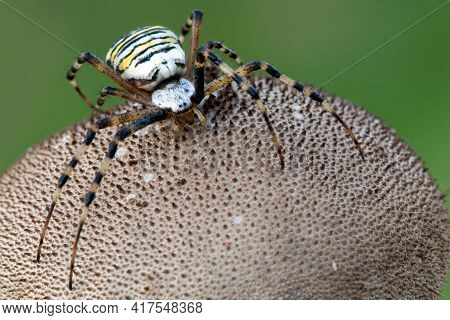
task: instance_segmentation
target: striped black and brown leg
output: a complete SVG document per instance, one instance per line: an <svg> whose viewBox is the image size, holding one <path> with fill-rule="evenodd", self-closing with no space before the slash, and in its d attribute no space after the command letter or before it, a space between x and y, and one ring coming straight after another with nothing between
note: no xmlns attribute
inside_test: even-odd
<svg viewBox="0 0 450 320"><path fill-rule="evenodd" d="M148 104L150 100L150 96L146 99L145 99L138 95L134 93L129 92L115 88L111 87L106 87L101 90L99 98L97 100L96 104L94 108L99 111L103 105L104 105L106 97L110 96L114 96L122 98L129 101L141 103L139 104Z"/></svg>
<svg viewBox="0 0 450 320"><path fill-rule="evenodd" d="M122 78L113 70L100 59L94 55L88 52L83 52L74 63L67 73L66 77L70 82L73 87L85 102L89 108L91 108L94 112L98 112L94 105L81 90L76 81L75 76L77 72L86 61L93 66L97 70L109 77L121 86L128 91L133 92L142 97L145 97L145 92L138 89L126 81Z"/></svg>
<svg viewBox="0 0 450 320"><path fill-rule="evenodd" d="M258 90L251 85L248 80L239 75L230 67L226 64L213 52L202 48L198 51L194 67L194 84L196 92L193 98L193 102L198 104L204 99L204 70L207 59L215 65L228 77L237 83L242 90L247 92L256 102L270 132L274 145L279 157L281 168L284 169L284 157L281 146L273 127L270 121L263 102L260 97Z"/></svg>
<svg viewBox="0 0 450 320"><path fill-rule="evenodd" d="M189 52L187 65L185 75L186 77L190 78L191 73L193 68L193 64L195 60L195 58L199 43L199 39L202 20L203 15L202 11L195 9L191 14L185 24L182 28L181 33L179 37L180 44L183 44L185 38L188 33L192 28L192 32Z"/></svg>
<svg viewBox="0 0 450 320"><path fill-rule="evenodd" d="M134 121L117 131L113 139L110 143L106 156L100 165L92 184L87 194L86 194L80 220L72 249L71 260L69 270L69 289L72 290L73 284L73 275L77 250L80 237L84 224L85 224L89 208L95 198L96 193L99 188L101 183L109 168L111 163L114 158L118 148L119 143L137 131L149 126L150 124L164 120L168 118L170 114L165 111L161 110L146 115Z"/></svg>
<svg viewBox="0 0 450 320"><path fill-rule="evenodd" d="M222 42L218 41L208 41L204 46L205 49L209 50L216 49L220 51L231 59L235 61L238 66L242 66L243 64L242 60L240 58L235 51L224 45Z"/></svg>
<svg viewBox="0 0 450 320"><path fill-rule="evenodd" d="M231 59L235 61L235 62L238 66L242 66L244 64L240 57L238 56L236 52L231 49L223 44L222 42L218 41L208 41L205 45L205 49L216 49L220 51L225 55ZM250 76L248 75L244 75L246 76L242 76L245 78L251 82Z"/></svg>
<svg viewBox="0 0 450 320"><path fill-rule="evenodd" d="M247 76L251 73L258 70L264 70L270 75L278 79L289 86L294 88L298 91L305 94L313 100L319 103L323 109L330 113L344 128L354 143L362 159L365 160L364 153L360 144L352 130L325 99L313 88L304 86L303 84L285 75L266 62L254 61L240 67L235 70L236 74L243 77ZM206 96L228 85L234 80L230 75L225 74L225 75L211 82L207 87L205 91L205 96Z"/></svg>
<svg viewBox="0 0 450 320"><path fill-rule="evenodd" d="M148 109L142 111L132 112L125 114L102 118L96 122L94 126L87 131L82 145L78 149L63 172L58 180L57 187L52 197L52 201L48 210L44 225L40 233L40 238L37 251L36 262L40 261L42 247L46 232L48 228L50 220L61 195L63 187L67 184L74 170L93 141L97 133L101 130L109 127L131 122L137 119L141 118L149 113Z"/></svg>

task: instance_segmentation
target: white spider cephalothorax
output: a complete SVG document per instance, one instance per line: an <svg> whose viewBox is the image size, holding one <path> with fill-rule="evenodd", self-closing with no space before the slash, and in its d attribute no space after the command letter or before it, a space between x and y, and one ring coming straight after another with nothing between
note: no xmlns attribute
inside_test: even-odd
<svg viewBox="0 0 450 320"><path fill-rule="evenodd" d="M155 106L161 109L168 109L175 113L179 113L183 112L187 110L191 107L191 98L194 94L195 90L194 86L189 80L182 78L169 82L169 83L162 88L154 91L152 95L152 101Z"/></svg>

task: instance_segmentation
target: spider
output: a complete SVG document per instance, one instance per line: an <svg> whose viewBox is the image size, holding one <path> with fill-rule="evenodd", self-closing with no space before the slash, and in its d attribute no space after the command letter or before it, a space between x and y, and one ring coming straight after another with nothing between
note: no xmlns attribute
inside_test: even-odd
<svg viewBox="0 0 450 320"><path fill-rule="evenodd" d="M99 113L103 104L108 96L116 96L132 102L136 102L149 107L143 110L119 115L107 116L100 119L87 131L84 141L66 167L59 179L40 235L36 258L36 262L40 261L42 247L50 219L64 187L85 152L100 130L108 127L123 125L116 133L109 145L106 155L99 167L91 186L84 199L84 205L73 244L69 270L69 290L73 289L73 277L78 246L82 230L87 218L89 209L117 151L119 143L137 131L157 122L171 118L175 119L188 113L196 115L202 124L206 120L197 106L211 94L235 82L241 90L246 91L256 103L262 115L270 133L279 158L281 169L285 168L282 149L258 92L247 79L253 71L262 70L317 102L339 121L353 141L360 155L364 161L362 148L351 129L316 90L288 77L266 62L256 61L244 64L235 52L227 47L219 41L209 41L199 48L199 38L203 13L199 10L194 10L185 23L178 38L171 30L161 26L146 27L132 31L115 42L107 54L106 63L89 52L82 53L67 73L68 80L94 114ZM118 84L121 88L106 87L102 89L95 105L82 92L75 79L76 73L86 62ZM224 74L205 86L204 77L205 65L208 60ZM236 62L240 66L234 70L217 56L213 49L218 50ZM192 30L189 53L186 61L182 45L186 36Z"/></svg>

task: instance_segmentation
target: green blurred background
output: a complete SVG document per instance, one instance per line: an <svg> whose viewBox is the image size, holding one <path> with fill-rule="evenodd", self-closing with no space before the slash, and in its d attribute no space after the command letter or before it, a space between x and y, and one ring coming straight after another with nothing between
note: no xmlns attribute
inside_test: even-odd
<svg viewBox="0 0 450 320"><path fill-rule="evenodd" d="M11 5L80 51L88 50L103 58L112 42L130 30L141 26L162 24L177 32L193 8L201 8L205 13L201 40L221 40L238 51L244 60L260 59L268 61L295 78L319 86L372 50L442 4L446 0L389 0L367 1L356 0L290 1L234 1L150 1L95 1L91 0L57 1L5 0ZM325 89L359 104L396 130L421 157L443 191L449 193L450 186L450 4L368 59L328 85ZM88 116L90 112L65 79L65 73L78 55L0 3L1 70L0 163L0 174L19 158L29 147L39 143L50 135ZM87 66L79 74L79 83L86 93L93 98L110 81ZM450 284L448 280L442 298L450 298Z"/></svg>

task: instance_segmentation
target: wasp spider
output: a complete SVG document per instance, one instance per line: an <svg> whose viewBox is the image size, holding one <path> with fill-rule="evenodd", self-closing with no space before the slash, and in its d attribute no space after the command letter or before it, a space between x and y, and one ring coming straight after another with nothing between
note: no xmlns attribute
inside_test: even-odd
<svg viewBox="0 0 450 320"><path fill-rule="evenodd" d="M234 82L254 99L266 123L279 157L281 168L285 167L282 150L258 92L247 79L248 75L257 70L263 70L280 81L306 95L318 103L341 123L355 144L362 158L364 159L361 147L352 131L318 92L286 76L266 62L254 61L244 65L235 52L231 50L218 41L208 41L202 47L198 48L202 14L200 10L194 10L182 28L181 35L177 37L173 32L162 26L145 27L131 32L114 43L106 56L106 63L89 52L81 54L67 73L67 79L89 107L95 112L99 112L107 96L117 96L133 102L154 107L147 110L134 112L102 118L87 132L83 143L73 157L60 177L40 235L36 260L40 261L43 242L52 214L64 187L86 150L100 130L112 126L125 125L115 135L110 143L105 158L101 163L90 188L85 197L84 206L73 245L69 273L69 290L73 285L73 275L80 236L88 214L88 209L94 200L97 191L115 156L119 143L137 131L153 123L194 111L200 121L204 122L204 117L197 107L204 98ZM115 81L122 89L109 87L103 88L95 105L80 90L75 78L76 73L86 62ZM204 68L208 60L222 71L223 75L205 86L204 79ZM217 49L237 63L239 67L234 70L220 59L212 50ZM187 61L182 47L185 37L192 30L189 53Z"/></svg>

